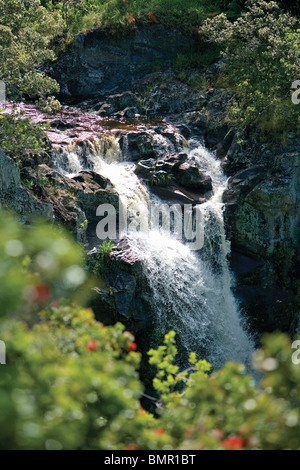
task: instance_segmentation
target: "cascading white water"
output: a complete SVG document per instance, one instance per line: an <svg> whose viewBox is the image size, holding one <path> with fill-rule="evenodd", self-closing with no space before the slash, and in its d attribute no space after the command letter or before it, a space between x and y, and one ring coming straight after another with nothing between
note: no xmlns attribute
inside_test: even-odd
<svg viewBox="0 0 300 470"><path fill-rule="evenodd" d="M178 240L170 232L154 229L132 233L128 237L132 252L142 261L151 291L152 304L156 315L158 329L166 332L173 327L182 343L190 351L194 350L202 355L205 350L206 358L216 367L220 367L228 360L247 363L253 351L253 343L243 327L237 304L231 290L232 281L227 259L230 249L230 245L226 238L224 223L222 198L227 182L221 168L220 162L197 141L192 139L188 151L189 159L212 177L213 191L209 200L201 205L202 220L205 240L203 248L198 252L192 252L189 246ZM133 207L132 213L138 212L143 216L145 226L149 220L149 206L150 196L146 187L133 172L133 165L117 162L109 163L103 159L103 152L89 152L86 159L75 157L74 152L69 152L69 164L65 164L65 168L69 167L69 171L60 169L71 176L78 163L81 170L92 169L109 178L117 191L123 204L128 207ZM120 154L115 151L115 160L120 159ZM165 143L165 148L168 149L169 143ZM155 204L162 204L155 199Z"/></svg>
<svg viewBox="0 0 300 470"><path fill-rule="evenodd" d="M227 258L230 251L230 244L226 237L224 223L222 197L228 181L222 171L220 162L196 140L190 142L189 159L211 176L213 184L213 193L210 199L200 206L201 211L205 242L201 251L196 253L190 250L189 246L175 239L168 233L155 230L151 230L147 235L140 233L131 236L133 251L143 262L151 288L151 293L159 325L167 329L171 327L175 329L188 350L197 352L205 350L207 359L216 367L221 367L227 360L248 363L254 348L253 344L242 323L237 304L231 290L232 279Z"/></svg>

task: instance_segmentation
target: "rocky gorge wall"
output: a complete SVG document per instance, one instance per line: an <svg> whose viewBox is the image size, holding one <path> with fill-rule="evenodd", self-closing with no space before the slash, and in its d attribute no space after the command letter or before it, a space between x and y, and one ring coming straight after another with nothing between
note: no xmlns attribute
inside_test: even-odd
<svg viewBox="0 0 300 470"><path fill-rule="evenodd" d="M148 135L125 126L139 123L142 119L150 118L158 133L169 133L166 127L160 128L162 119L172 124L183 140L194 136L199 139L223 161L224 170L229 177L228 188L224 196L227 234L232 246L230 263L236 279L234 290L243 311L256 333L279 329L293 334L298 327L300 304L299 231L300 205L300 142L295 135L289 133L286 142L280 144L270 141L263 142L254 132L247 140L240 141L238 129L233 128L228 120L226 110L234 92L212 85L219 69L219 63L212 64L207 70L191 70L188 75L203 78L203 86L194 87L189 80L183 80L169 66L179 52L192 51L195 46L192 41L158 25L142 29L128 38L117 40L108 37L97 31L78 36L73 44L52 67L52 75L61 83L61 98L84 103L84 109L105 120L123 121L125 127L119 135L121 151L125 142L142 178L149 171L153 177L153 160L159 159ZM68 222L81 242L86 240L85 218L91 228L96 221L92 211L99 201L106 201L117 196L108 182L95 181L95 175L89 172L73 181L57 173L52 164L41 166L39 161L39 172L60 189L54 194L42 188L37 178L36 193L42 204L36 207L37 201L27 189L22 188L25 199L31 196L31 213L40 210L50 216L52 209L57 219ZM150 302L139 290L139 267L132 269L125 263L122 275L118 277L114 266L109 283L115 289L113 298L108 296L109 288L101 296L110 302L103 311L104 316L128 321L134 331L147 324L145 317ZM0 175L2 190L1 200L13 193L18 200L17 192L21 191L18 171L14 168L9 190L4 170ZM163 184L156 190L170 199L179 188L171 188L172 184ZM194 200L190 189L181 186L183 201ZM160 72L153 72L153 64L157 61L165 63ZM10 164L4 155L0 153L0 161L5 168ZM188 169L183 178L194 179L193 169ZM202 175L197 175L199 184L209 184ZM30 171L26 166L20 171L28 175ZM164 172L169 160L161 163ZM70 130L76 137L76 130L72 125ZM11 205L18 210L18 202ZM126 304L129 310L124 314Z"/></svg>
<svg viewBox="0 0 300 470"><path fill-rule="evenodd" d="M152 72L155 65L163 64L165 67L172 64L178 54L188 53L191 49L196 47L195 41L184 37L176 31L157 24L148 27L144 27L126 37L111 37L99 30L78 35L69 49L50 69L51 74L56 78L61 85L61 95L63 99L69 99L73 101L84 100L114 92L126 90L133 80L137 80Z"/></svg>

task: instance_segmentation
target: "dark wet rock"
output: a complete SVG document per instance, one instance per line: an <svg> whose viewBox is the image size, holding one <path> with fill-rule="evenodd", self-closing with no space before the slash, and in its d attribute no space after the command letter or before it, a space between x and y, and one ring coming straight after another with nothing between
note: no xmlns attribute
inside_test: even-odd
<svg viewBox="0 0 300 470"><path fill-rule="evenodd" d="M159 84L153 86L150 92L146 96L144 100L144 108L147 116L165 116L177 114L193 110L198 108L198 94L192 91L192 90L188 85L173 78L172 80L158 83Z"/></svg>
<svg viewBox="0 0 300 470"><path fill-rule="evenodd" d="M194 163L186 162L181 164L175 174L175 177L178 183L187 188L195 190L199 192L204 193L212 190L212 181L210 176L200 171L198 167Z"/></svg>
<svg viewBox="0 0 300 470"><path fill-rule="evenodd" d="M92 98L100 95L123 91L134 81L152 72L153 68L153 62L158 61L162 62L166 67L173 62L179 53L187 53L195 44L193 40L185 38L177 31L158 24L144 27L127 37L117 39L110 37L100 30L78 35L68 50L62 54L56 63L49 66L49 70L53 77L59 81L61 88L61 98L66 99L78 100ZM131 104L123 107L131 106Z"/></svg>
<svg viewBox="0 0 300 470"><path fill-rule="evenodd" d="M50 127L54 129L64 130L69 129L71 129L75 127L75 124L73 123L68 122L64 121L58 119L50 122Z"/></svg>
<svg viewBox="0 0 300 470"><path fill-rule="evenodd" d="M138 162L135 169L135 173L138 175L142 175L144 177L142 178L150 179L154 173L157 160L153 158L151 158L146 160L142 160Z"/></svg>
<svg viewBox="0 0 300 470"><path fill-rule="evenodd" d="M131 251L130 246L126 240L122 240L113 252L112 256L107 262L107 266L106 287L97 288L98 297L94 298L93 305L97 320L110 324L119 321L125 323L127 328L135 334L141 332L146 335L153 329L154 313L151 307L152 304L147 277L144 273L141 261Z"/></svg>
<svg viewBox="0 0 300 470"><path fill-rule="evenodd" d="M158 196L162 199L174 203L182 204L197 203L203 203L206 199L202 197L204 193L211 189L211 180L197 169L197 175L198 179L196 184L186 187L180 183L184 170L183 166L187 164L187 172L192 167L193 169L193 164L186 162L187 158L187 154L181 153L168 156L163 160L157 160L153 158L139 161L136 166L135 173L142 179L150 184L150 188L152 193ZM186 177L190 182L190 177Z"/></svg>
<svg viewBox="0 0 300 470"><path fill-rule="evenodd" d="M134 118L136 114L140 113L139 102L138 98L133 92L127 91L122 93L109 96L105 98L105 102L100 102L93 106L93 108L99 116L114 116L117 118L121 118L125 117L130 118Z"/></svg>
<svg viewBox="0 0 300 470"><path fill-rule="evenodd" d="M142 133L138 135L136 142L137 147L141 158L149 157L153 155L154 152L154 148L153 137L146 133Z"/></svg>
<svg viewBox="0 0 300 470"><path fill-rule="evenodd" d="M175 154L170 155L165 158L164 161L165 164L170 164L172 167L172 172L176 172L180 165L187 161L188 156L186 153L182 152L181 153Z"/></svg>
<svg viewBox="0 0 300 470"><path fill-rule="evenodd" d="M262 165L256 165L243 170L241 170L229 179L227 191L224 193L223 198L224 202L229 205L233 204L237 204L258 184L265 179L268 174L266 168Z"/></svg>
<svg viewBox="0 0 300 470"><path fill-rule="evenodd" d="M260 334L277 330L287 332L291 332L291 328L295 315L295 308L293 298L293 292L278 286L263 288L259 286L240 285L235 290L235 294L243 305L247 305L247 307L244 311L244 313L248 319L251 326L252 330Z"/></svg>
<svg viewBox="0 0 300 470"><path fill-rule="evenodd" d="M146 181L151 181L160 175L172 176L172 179L174 179L180 167L187 159L187 154L183 153L175 154L169 155L162 160L159 160L155 158L151 158L144 160L140 160L137 164L135 169L135 173L141 177Z"/></svg>
<svg viewBox="0 0 300 470"><path fill-rule="evenodd" d="M72 178L73 180L78 182L83 183L87 186L90 187L95 183L101 187L99 188L106 189L108 185L109 186L111 187L112 186L109 179L104 177L98 173L91 171L86 170L81 172L76 176Z"/></svg>
<svg viewBox="0 0 300 470"><path fill-rule="evenodd" d="M271 167L256 165L240 171L229 180L228 189L223 196L226 203L226 214L227 227L232 245L232 267L237 276L237 280L235 292L241 302L244 312L249 318L251 324L256 331L270 331L278 329L284 331L291 331L292 326L295 322L298 306L294 294L297 288L297 258L299 251L298 229L300 222L300 157L299 153L277 155L273 158Z"/></svg>
<svg viewBox="0 0 300 470"><path fill-rule="evenodd" d="M109 96L106 101L111 106L111 110L115 112L121 111L127 109L132 108L136 109L139 105L138 99L136 95L129 91L127 91L122 93L114 95Z"/></svg>
<svg viewBox="0 0 300 470"><path fill-rule="evenodd" d="M105 103L101 105L97 113L100 117L104 117L113 115L114 113L113 109L110 104L106 103Z"/></svg>
<svg viewBox="0 0 300 470"><path fill-rule="evenodd" d="M134 118L139 112L139 110L137 108L133 107L127 107L122 111L116 114L117 117L124 118Z"/></svg>
<svg viewBox="0 0 300 470"><path fill-rule="evenodd" d="M146 132L140 131L142 132L129 132L123 135L120 139L119 144L124 157L128 161L137 161L144 158L148 158L153 156L155 152L154 147L154 143L153 136Z"/></svg>
<svg viewBox="0 0 300 470"><path fill-rule="evenodd" d="M186 124L183 123L176 126L181 136L182 135L185 139L189 139L191 136L192 135L191 130Z"/></svg>
<svg viewBox="0 0 300 470"><path fill-rule="evenodd" d="M203 204L207 200L196 192L193 192L184 188L176 183L177 182L173 182L165 186L151 186L151 192L163 200L169 203L176 204Z"/></svg>

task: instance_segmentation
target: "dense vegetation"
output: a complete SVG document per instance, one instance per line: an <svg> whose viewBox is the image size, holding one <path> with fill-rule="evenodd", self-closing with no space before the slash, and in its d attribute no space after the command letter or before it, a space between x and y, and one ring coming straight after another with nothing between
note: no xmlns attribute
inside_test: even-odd
<svg viewBox="0 0 300 470"><path fill-rule="evenodd" d="M156 416L141 407L140 400L143 395L143 387L138 375L140 358L133 335L118 324L113 327L106 327L95 321L92 311L76 305L75 301L83 301L89 281L83 268L84 258L81 251L65 232L40 224L29 230L22 226L6 213L1 213L0 244L0 338L6 342L7 364L1 367L0 384L0 449L280 449L299 449L299 427L300 367L292 362L293 351L289 339L282 334L264 338L264 349L256 353L254 365L261 375L257 379L261 383L256 386L252 376L245 373L244 366L229 362L222 370L209 373L210 365L190 354L190 367L182 372L174 362L177 352L174 332L167 334L163 345L149 353L151 365L158 369L154 380Z"/></svg>
<svg viewBox="0 0 300 470"><path fill-rule="evenodd" d="M237 92L237 100L229 110L229 114L233 122L245 128L259 127L263 131L272 135L292 131L300 131L300 118L297 107L292 103L291 96L292 83L300 76L300 32L297 19L288 13L284 13L275 2L267 2L259 0L253 3L249 10L232 24L223 13L210 21L206 21L203 30L209 40L218 43L221 47L229 64L225 69L223 76L219 77L219 82L223 80Z"/></svg>

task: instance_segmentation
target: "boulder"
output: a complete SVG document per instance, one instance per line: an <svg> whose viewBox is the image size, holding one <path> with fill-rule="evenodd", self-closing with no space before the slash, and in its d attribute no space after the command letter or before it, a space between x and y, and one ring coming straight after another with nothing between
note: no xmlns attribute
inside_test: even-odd
<svg viewBox="0 0 300 470"><path fill-rule="evenodd" d="M178 183L187 188L195 190L198 192L204 193L212 190L212 181L210 176L199 170L196 164L188 162L183 162L179 167L175 174L175 177Z"/></svg>
<svg viewBox="0 0 300 470"><path fill-rule="evenodd" d="M143 131L140 132L136 131L132 131L130 132L124 133L121 137L119 142L123 157L126 161L136 161L154 156L154 144L153 135Z"/></svg>

